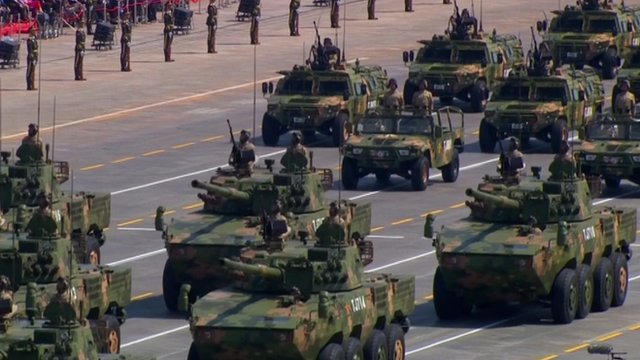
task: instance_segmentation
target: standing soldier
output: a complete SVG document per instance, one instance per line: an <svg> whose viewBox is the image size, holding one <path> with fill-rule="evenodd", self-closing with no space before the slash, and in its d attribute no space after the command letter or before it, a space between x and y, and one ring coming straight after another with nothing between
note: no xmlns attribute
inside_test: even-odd
<svg viewBox="0 0 640 360"><path fill-rule="evenodd" d="M429 115L433 110L433 98L432 94L428 89L428 83L426 79L423 79L419 85L419 90L413 94L412 100L412 104L416 109L416 110L421 112L425 112Z"/></svg>
<svg viewBox="0 0 640 360"><path fill-rule="evenodd" d="M255 161L255 147L251 140L251 132L243 129L240 133L239 144L235 144L229 157L228 163L235 169L237 173L241 173L244 175L251 175Z"/></svg>
<svg viewBox="0 0 640 360"><path fill-rule="evenodd" d="M165 62L172 62L171 55L171 47L173 39L174 31L174 16L172 3L167 3L166 10L163 18L164 20L164 48Z"/></svg>
<svg viewBox="0 0 640 360"><path fill-rule="evenodd" d="M87 0L86 3L87 4L86 9L86 21L87 35L93 35L93 31L92 26L93 22L96 21L96 0Z"/></svg>
<svg viewBox="0 0 640 360"><path fill-rule="evenodd" d="M340 28L339 23L339 7L338 0L331 0L330 17L331 24L331 28Z"/></svg>
<svg viewBox="0 0 640 360"><path fill-rule="evenodd" d="M130 47L132 27L129 20L130 16L129 12L124 13L124 18L121 24L121 28L122 32L120 42L121 40L121 52L120 57L121 67L121 71L126 72L131 71L130 66Z"/></svg>
<svg viewBox="0 0 640 360"><path fill-rule="evenodd" d="M292 0L290 1L289 16L289 22L290 36L299 36L299 30L298 21L299 17L298 13L298 9L300 6L300 0Z"/></svg>
<svg viewBox="0 0 640 360"><path fill-rule="evenodd" d="M412 0L404 0L405 10L405 12L413 12L414 10L412 8Z"/></svg>
<svg viewBox="0 0 640 360"><path fill-rule="evenodd" d="M394 78L389 80L388 85L388 90L385 94L383 100L383 106L389 108L400 110L404 107L404 100L402 94L399 92L397 82Z"/></svg>
<svg viewBox="0 0 640 360"><path fill-rule="evenodd" d="M375 0L368 0L367 6L368 18L370 20L377 20L377 18L375 15Z"/></svg>
<svg viewBox="0 0 640 360"><path fill-rule="evenodd" d="M257 2L255 7L253 11L252 10L251 21L250 32L251 44L255 44L256 45L260 44L259 39L259 28L260 10L260 6L259 2Z"/></svg>
<svg viewBox="0 0 640 360"><path fill-rule="evenodd" d="M629 80L625 79L618 86L619 88L619 92L616 96L614 102L614 114L624 114L634 116L635 114L635 105L636 101L633 93L629 92L630 84Z"/></svg>
<svg viewBox="0 0 640 360"><path fill-rule="evenodd" d="M217 28L217 14L218 10L215 4L215 0L210 0L207 10L208 18L207 16L206 24L208 28L208 39L207 41L208 53L218 53L215 49L215 35Z"/></svg>
<svg viewBox="0 0 640 360"><path fill-rule="evenodd" d="M292 138L290 146L287 148L285 153L281 159L280 163L284 166L286 170L291 172L300 170L306 168L308 164L307 151L306 147L302 144L303 137L301 132L297 130L292 132Z"/></svg>
<svg viewBox="0 0 640 360"><path fill-rule="evenodd" d="M79 21L76 31L75 55L74 64L75 80L80 81L86 80L83 76L83 61L85 49L85 44L86 36L84 31L82 28L83 24L82 21Z"/></svg>
<svg viewBox="0 0 640 360"><path fill-rule="evenodd" d="M26 76L27 86L27 90L37 90L35 87L35 68L38 61L38 41L37 43L35 28L31 27L29 36L27 40L27 67Z"/></svg>

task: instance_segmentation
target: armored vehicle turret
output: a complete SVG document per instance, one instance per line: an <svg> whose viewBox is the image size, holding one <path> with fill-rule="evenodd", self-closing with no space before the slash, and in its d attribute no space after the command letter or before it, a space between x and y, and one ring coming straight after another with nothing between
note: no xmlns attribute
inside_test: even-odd
<svg viewBox="0 0 640 360"><path fill-rule="evenodd" d="M558 323L566 323L586 317L590 311L605 311L611 306L621 306L625 301L628 285L628 272L627 261L631 255L630 245L636 238L636 208L592 206L587 181L576 177L576 166L571 157L557 155L550 167L551 177L547 180L530 181L494 189L493 193L467 189L466 194L474 199L466 202L471 211L470 216L446 227L434 236L433 217L428 217L425 226L425 236L432 238L439 265L436 271L433 287L436 313L443 320L472 312L473 306L512 301L529 302L540 300L550 302L553 318Z"/></svg>
<svg viewBox="0 0 640 360"><path fill-rule="evenodd" d="M318 230L318 241L296 257L283 253L272 253L258 263L248 263L223 259L224 266L230 269L230 273L236 280L234 286L214 291L197 300L192 309L190 320L193 341L187 359L231 359L240 354L246 358L279 359L338 359L342 358L387 359L403 359L405 354L404 334L409 328L407 317L414 310L415 276L363 273L364 264L356 243L346 237L344 226L332 218L327 218ZM312 328L314 336L306 336Z"/></svg>
<svg viewBox="0 0 640 360"><path fill-rule="evenodd" d="M162 230L168 256L163 275L163 293L166 306L173 311L178 310L178 300L188 296L189 303L215 289L227 285L230 281L224 268L219 265L219 258L239 256L242 249L247 247L272 251L284 247L294 249L315 238L316 230L328 212L329 206L323 193L333 185L331 169L315 169L312 165L290 172L286 168L278 172L273 170L273 160L265 160L266 168L257 168L250 177L215 176L207 183L192 181L193 186L207 191L198 195L203 202L203 207L180 220L173 220L165 226L162 217L162 208L158 214L156 228ZM371 217L371 209L369 204L348 203L343 201L342 208L346 219L349 238L361 239L369 233Z"/></svg>

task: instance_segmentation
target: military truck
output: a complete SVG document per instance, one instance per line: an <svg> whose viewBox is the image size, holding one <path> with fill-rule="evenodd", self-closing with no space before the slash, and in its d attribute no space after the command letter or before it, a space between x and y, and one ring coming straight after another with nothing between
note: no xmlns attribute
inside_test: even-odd
<svg viewBox="0 0 640 360"><path fill-rule="evenodd" d="M330 169L315 169L311 160L310 166L292 172L285 168L280 171L274 171L272 159L265 159L266 167L256 168L250 177L238 178L224 174L216 175L208 182L192 181L192 187L207 190L197 196L203 201L203 207L178 220L174 220L165 225L160 211L156 223L156 229L162 230L168 257L163 271L163 296L167 309L177 312L179 303L187 297L192 304L197 297L228 284L230 280L225 269L217 263L221 257L237 257L243 248L267 248L271 246L266 239L268 233L266 229L269 223L267 214L278 199L281 203L283 212L289 222L284 227L289 229L285 247L295 247L315 239L316 230L328 212L330 206L323 193L333 185L333 176ZM360 239L369 234L371 220L371 208L369 203L359 204L343 201L342 208L348 215L348 234L350 238Z"/></svg>
<svg viewBox="0 0 640 360"><path fill-rule="evenodd" d="M549 44L552 51L554 64L560 66L570 63L578 68L588 65L600 70L604 79L613 79L621 64L621 60L625 55L630 47L640 45L640 35L638 31L640 24L640 8L612 4L611 0L604 5L597 1L578 1L577 6L566 5L564 9L551 11L554 15L549 24L544 20L537 23L537 30L544 33L543 40Z"/></svg>
<svg viewBox="0 0 640 360"><path fill-rule="evenodd" d="M373 172L380 182L387 182L392 174L397 174L412 181L413 190L425 190L428 184L430 168L441 169L444 182L455 182L459 172L459 153L464 152L464 113L459 108L445 107L433 113L428 113L406 109L400 112L381 108L370 111L357 124L356 133L346 142L341 168L343 186L347 189L355 189L360 178Z"/></svg>
<svg viewBox="0 0 640 360"><path fill-rule="evenodd" d="M487 153L494 152L496 142L511 136L519 138L524 148L529 144L530 137L534 136L538 139L550 142L553 153L558 153L563 140L567 140L567 131L579 129L601 112L605 100L603 84L598 74L591 67L585 67L581 70L574 70L565 65L548 76L539 76L533 72L525 70L512 72L499 86L487 107L479 128L479 142L481 151Z"/></svg>
<svg viewBox="0 0 640 360"><path fill-rule="evenodd" d="M432 40L421 40L417 42L423 45L414 56L413 50L403 52L403 60L406 64L410 63L408 78L405 83L403 95L406 102L410 103L414 94L422 80L428 80L428 90L444 104L450 103L454 97L469 103L473 112L479 112L483 111L489 98L490 92L494 90L498 80L507 76L512 69L516 66L524 64L524 55L521 42L514 34L498 35L495 30L490 34L484 33L481 24L479 31L474 18L470 18L473 22L473 30L467 27L455 8L456 10L445 35L433 35Z"/></svg>
<svg viewBox="0 0 640 360"><path fill-rule="evenodd" d="M621 180L626 179L640 185L640 119L636 119L622 115L615 116L608 114L603 114L585 126L584 137L580 145L574 148L574 155L578 161L580 172L586 176L591 186L592 193L599 194L601 188L602 178L608 188L615 188L619 187Z"/></svg>
<svg viewBox="0 0 640 360"><path fill-rule="evenodd" d="M269 94L267 109L262 119L262 137L266 146L276 146L281 135L291 130L301 130L306 137L313 136L316 131L332 137L333 146L341 146L352 130L354 122L369 108L376 107L384 94L387 79L386 70L376 65L365 66L356 61L355 64L345 64L329 69L315 69L309 65L295 65L292 70L278 72L285 77L278 81L275 90L272 83L262 85L263 95Z"/></svg>
<svg viewBox="0 0 640 360"><path fill-rule="evenodd" d="M550 303L552 317L556 323L566 324L586 317L590 311L606 311L611 306L620 306L624 304L628 288L628 261L631 256L630 244L635 242L637 213L635 208L592 206L587 181L576 176L576 164L570 159L557 157L550 167L551 177L544 181L540 179L540 167L532 167L534 179L520 185L504 186L500 189L502 195L493 194L480 190L467 189L465 193L473 199L465 203L471 210L470 216L458 221L435 234L433 215L426 218L424 235L432 239L438 262L433 284L434 303L437 316L443 320L471 314L474 305L483 306L518 301L524 303L538 301Z"/></svg>
<svg viewBox="0 0 640 360"><path fill-rule="evenodd" d="M273 359L404 359L406 350L404 335L409 329L408 316L414 311L415 279L414 275L396 275L364 272L362 259L357 245L345 237L345 230L337 222L325 221L318 230L318 241L305 249L305 253L295 256L275 252L259 261L234 261L224 258L221 263L231 270L235 279L234 286L212 292L201 298L193 306L189 320L193 340L188 356L188 360L207 359L253 358Z"/></svg>

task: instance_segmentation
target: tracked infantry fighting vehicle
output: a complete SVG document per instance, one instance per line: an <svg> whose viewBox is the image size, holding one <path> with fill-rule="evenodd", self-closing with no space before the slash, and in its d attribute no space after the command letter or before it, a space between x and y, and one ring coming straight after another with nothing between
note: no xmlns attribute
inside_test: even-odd
<svg viewBox="0 0 640 360"><path fill-rule="evenodd" d="M605 0L605 5L596 0L581 1L575 6L568 5L562 10L553 10L554 17L548 25L546 20L538 22L537 26L538 32L544 32L543 40L549 44L553 54L554 65L574 64L577 68L588 65L600 70L604 79L610 79L614 78L623 58L630 47L640 45L640 35L638 31L640 24L640 8L614 4L609 0Z"/></svg>
<svg viewBox="0 0 640 360"><path fill-rule="evenodd" d="M207 184L193 180L192 186L207 191L197 196L203 201L203 208L192 213L180 220L173 220L164 227L160 212L156 228L162 230L168 257L163 274L163 295L167 308L172 311L178 310L178 301L188 294L190 302L214 289L224 286L229 282L225 269L218 265L219 258L238 256L244 247L261 248L268 247L264 240L264 219L276 201L280 201L291 231L285 244L295 247L315 238L315 231L327 214L329 206L324 196L324 191L333 185L333 177L330 169L317 169L312 166L291 172L284 169L279 172L273 170L273 160L266 159L267 168L256 169L251 176L239 179L231 176L214 176ZM369 233L371 218L371 204L344 203L344 209L349 212L348 237L362 238Z"/></svg>
<svg viewBox="0 0 640 360"><path fill-rule="evenodd" d="M358 122L355 135L351 137L346 144L341 168L343 186L347 189L355 189L360 178L370 173L374 173L379 181L387 182L392 174L397 174L411 180L414 190L424 190L428 183L430 168L441 169L444 182L456 182L459 170L459 155L464 149L464 114L459 108L445 107L432 114L407 109L401 112L379 108L369 112L363 119Z"/></svg>
<svg viewBox="0 0 640 360"><path fill-rule="evenodd" d="M187 359L233 359L248 358L273 359L404 359L405 351L404 335L409 329L408 317L414 309L415 276L372 273L365 275L359 250L353 242L345 241L344 230L338 223L326 220L318 230L320 240L296 258L274 253L259 264L234 261L227 259L222 260L225 267L231 269L237 281L234 286L209 293L194 304L190 318L190 328L194 339Z"/></svg>
<svg viewBox="0 0 640 360"><path fill-rule="evenodd" d="M434 236L432 216L428 217L425 226L425 236L432 237L439 265L435 274L433 288L435 309L439 318L448 319L471 313L474 304L480 306L514 301L527 302L542 300L550 303L553 319L558 323L568 323L586 317L590 311L605 311L611 306L623 306L628 288L628 269L627 262L631 255L630 244L636 240L636 208L608 207L592 207L587 181L576 177L575 163L569 158L558 158L550 165L551 177L545 181L540 180L538 185L528 182L529 186L510 186L502 189L503 195L495 195L479 190L467 189L466 194L474 199L465 203L471 210L470 216L445 228ZM535 168L534 173L539 175L540 168Z"/></svg>
<svg viewBox="0 0 640 360"><path fill-rule="evenodd" d="M403 53L403 61L409 64L409 74L404 86L404 100L409 103L423 78L428 81L428 90L443 103L450 103L454 97L469 103L473 112L480 112L484 110L491 91L494 91L498 80L507 76L514 67L525 64L521 41L513 34L499 35L494 30L492 34L482 33L482 24L479 31L475 18L459 16L456 12L450 21L450 26L447 30L448 35L434 35L431 40L419 40L422 47L415 56L413 51Z"/></svg>
<svg viewBox="0 0 640 360"><path fill-rule="evenodd" d="M619 187L621 180L626 179L640 185L640 121L624 115L613 116L608 114L600 116L585 127L584 139L579 146L574 148L574 154L579 163L580 170L587 178L592 186L591 191L596 195L600 194L602 178L608 188L615 188Z"/></svg>

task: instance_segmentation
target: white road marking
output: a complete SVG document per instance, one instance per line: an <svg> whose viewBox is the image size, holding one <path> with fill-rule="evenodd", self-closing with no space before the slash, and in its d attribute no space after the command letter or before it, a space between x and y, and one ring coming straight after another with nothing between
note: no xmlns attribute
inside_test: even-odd
<svg viewBox="0 0 640 360"><path fill-rule="evenodd" d="M640 244L630 244L631 247L640 247Z"/></svg>
<svg viewBox="0 0 640 360"><path fill-rule="evenodd" d="M593 205L599 205L619 198L637 193L639 193L640 191L640 189L635 189L637 190L630 191L613 197L600 200L593 202Z"/></svg>
<svg viewBox="0 0 640 360"><path fill-rule="evenodd" d="M366 270L365 273L369 273L378 271L404 263L408 262L425 257L431 255L435 253L435 250L433 250L428 252L422 253L418 255L394 262L389 264Z"/></svg>
<svg viewBox="0 0 640 360"><path fill-rule="evenodd" d="M106 264L108 266L112 266L119 265L130 262L150 257L161 254L166 252L167 251L164 248L160 249L145 253L131 257L116 261Z"/></svg>
<svg viewBox="0 0 640 360"><path fill-rule="evenodd" d="M189 325L184 325L179 327L172 329L156 334L149 336L136 340L126 343L122 344L121 347L122 348L128 347L136 344L140 343L160 337L166 335L190 328L189 327Z"/></svg>
<svg viewBox="0 0 640 360"><path fill-rule="evenodd" d="M138 228L132 227L134 228L122 227L118 227L117 230L124 231L150 231L148 232L158 231L154 228Z"/></svg>
<svg viewBox="0 0 640 360"><path fill-rule="evenodd" d="M401 236L383 235L368 235L365 237L371 238L375 238L392 239L404 239L405 237L406 236Z"/></svg>

